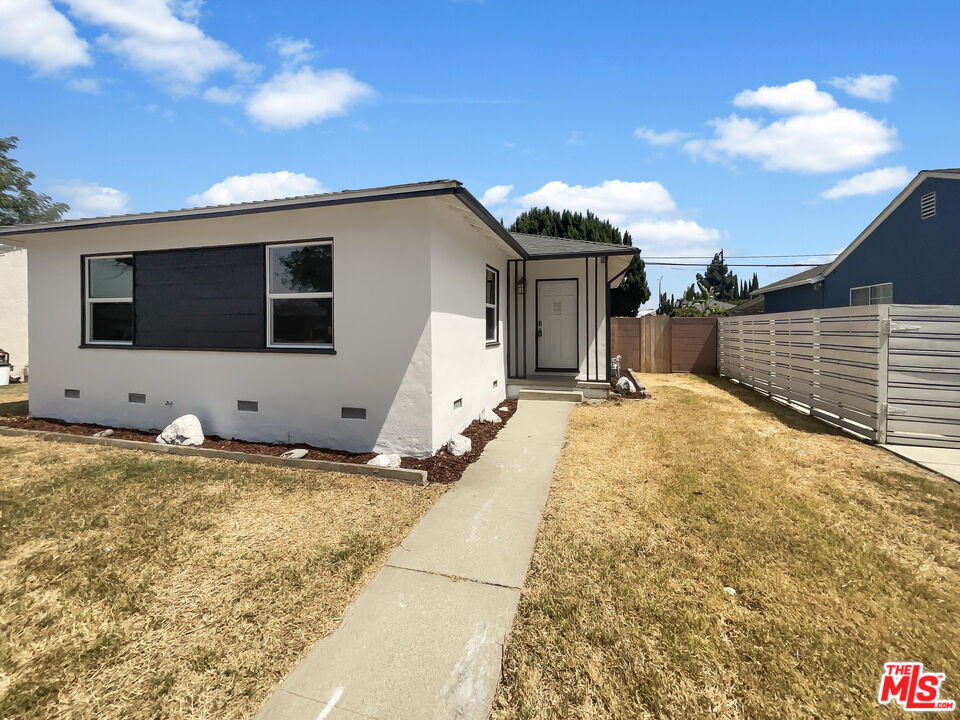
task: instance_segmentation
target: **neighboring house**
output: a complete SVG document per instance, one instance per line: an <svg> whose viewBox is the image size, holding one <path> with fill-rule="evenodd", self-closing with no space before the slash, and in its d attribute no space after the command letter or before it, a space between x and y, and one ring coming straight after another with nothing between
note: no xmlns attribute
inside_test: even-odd
<svg viewBox="0 0 960 720"><path fill-rule="evenodd" d="M0 348L9 354L14 374L19 375L29 362L27 320L27 253L24 249L6 245L0 245Z"/></svg>
<svg viewBox="0 0 960 720"><path fill-rule="evenodd" d="M727 314L731 316L754 314L760 314L764 312L764 295L758 295L729 309Z"/></svg>
<svg viewBox="0 0 960 720"><path fill-rule="evenodd" d="M31 413L36 416L138 428L160 428L181 414L196 413L208 433L251 440L307 443L345 450L430 455L489 407L543 374L574 387L606 384L609 374L607 298L638 251L631 247L511 234L458 181L439 181L222 206L1 228L0 239L30 248Z"/></svg>
<svg viewBox="0 0 960 720"><path fill-rule="evenodd" d="M761 288L753 294L764 297L764 311L770 313L842 306L886 303L917 304L960 304L960 285L957 278L960 271L960 169L922 171L853 242L833 262L815 267Z"/></svg>

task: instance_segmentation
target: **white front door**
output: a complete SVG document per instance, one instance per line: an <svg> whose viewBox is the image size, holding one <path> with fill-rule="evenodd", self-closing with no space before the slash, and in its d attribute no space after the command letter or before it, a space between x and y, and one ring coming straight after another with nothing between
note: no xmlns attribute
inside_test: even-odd
<svg viewBox="0 0 960 720"><path fill-rule="evenodd" d="M537 368L544 370L579 370L578 343L578 282L574 279L562 280L537 280Z"/></svg>

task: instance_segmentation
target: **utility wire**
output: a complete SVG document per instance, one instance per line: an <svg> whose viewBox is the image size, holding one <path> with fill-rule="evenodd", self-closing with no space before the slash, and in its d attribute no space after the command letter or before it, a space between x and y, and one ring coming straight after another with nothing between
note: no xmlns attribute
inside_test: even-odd
<svg viewBox="0 0 960 720"><path fill-rule="evenodd" d="M724 263L729 267L817 267L823 263L795 263L773 264L744 264ZM645 260L644 265L655 266L694 267L702 267L702 263L661 262L646 262Z"/></svg>
<svg viewBox="0 0 960 720"><path fill-rule="evenodd" d="M840 253L805 253L807 254L785 255L746 255L742 256L730 255L726 255L724 259L728 258L743 259L780 258L790 258L829 257L838 255ZM713 256L693 256L671 255L665 256L641 256L646 258L663 260L672 259L682 260L685 259L704 259L711 260Z"/></svg>

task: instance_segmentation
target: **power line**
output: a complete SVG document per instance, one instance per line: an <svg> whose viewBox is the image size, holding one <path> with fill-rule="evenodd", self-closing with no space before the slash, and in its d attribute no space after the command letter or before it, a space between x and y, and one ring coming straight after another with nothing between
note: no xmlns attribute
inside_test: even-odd
<svg viewBox="0 0 960 720"><path fill-rule="evenodd" d="M822 263L795 263L773 264L740 264L724 263L729 267L817 267ZM661 262L645 262L645 265L654 266L691 267L702 267L702 263Z"/></svg>
<svg viewBox="0 0 960 720"><path fill-rule="evenodd" d="M747 259L778 258L791 258L828 257L834 257L840 253L805 253L807 254L785 255L746 255L742 256L730 255L725 255L724 258ZM666 260L667 259L702 259L711 260L713 256L698 256L667 255L668 256L641 256L645 258Z"/></svg>

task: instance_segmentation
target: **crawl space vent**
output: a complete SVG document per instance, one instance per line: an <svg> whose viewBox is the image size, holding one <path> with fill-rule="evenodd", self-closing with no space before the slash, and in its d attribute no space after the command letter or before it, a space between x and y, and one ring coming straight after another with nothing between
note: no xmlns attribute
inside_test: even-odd
<svg viewBox="0 0 960 720"><path fill-rule="evenodd" d="M237 400L237 410L243 412L258 412L258 401Z"/></svg>
<svg viewBox="0 0 960 720"><path fill-rule="evenodd" d="M362 420L366 419L366 408L345 407L341 407L341 419L349 419Z"/></svg>
<svg viewBox="0 0 960 720"><path fill-rule="evenodd" d="M64 389L64 397L72 399L80 399L80 390L76 389Z"/></svg>
<svg viewBox="0 0 960 720"><path fill-rule="evenodd" d="M921 196L920 202L920 211L921 219L928 219L936 215L936 192L931 192Z"/></svg>
<svg viewBox="0 0 960 720"><path fill-rule="evenodd" d="M145 404L146 402L146 395L141 393L128 393L128 402L132 403Z"/></svg>

